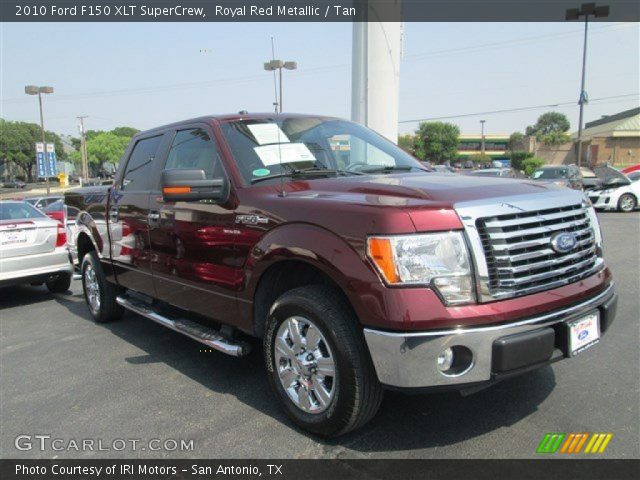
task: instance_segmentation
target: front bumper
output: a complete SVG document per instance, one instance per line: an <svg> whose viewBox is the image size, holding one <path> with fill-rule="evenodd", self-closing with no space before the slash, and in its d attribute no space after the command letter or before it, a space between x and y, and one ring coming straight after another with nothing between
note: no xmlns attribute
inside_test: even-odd
<svg viewBox="0 0 640 480"><path fill-rule="evenodd" d="M388 332L365 328L364 334L379 380L383 385L403 389L419 389L429 387L459 387L463 389L471 384L487 383L514 373L521 372L556 361L569 356L566 334L566 323L596 310L600 310L600 330L603 334L614 320L617 302L617 298L612 283L602 292L580 303L544 314L510 323L483 327L450 329L408 333ZM444 349L455 346L463 347L471 351L472 357L469 368L456 375L444 375L437 367L438 356Z"/></svg>
<svg viewBox="0 0 640 480"><path fill-rule="evenodd" d="M53 251L42 254L28 255L9 258L4 258L0 260L0 286L18 285L18 284L47 281L55 278L61 274L71 275L73 271L68 252L66 247L58 247Z"/></svg>
<svg viewBox="0 0 640 480"><path fill-rule="evenodd" d="M614 209L617 207L613 201L612 203L611 194L602 194L594 192L589 192L589 198L592 203L594 208L600 210Z"/></svg>

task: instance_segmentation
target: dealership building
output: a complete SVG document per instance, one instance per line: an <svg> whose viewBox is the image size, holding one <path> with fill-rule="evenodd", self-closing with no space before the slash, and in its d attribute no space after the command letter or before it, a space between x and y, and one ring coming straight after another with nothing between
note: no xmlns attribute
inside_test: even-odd
<svg viewBox="0 0 640 480"><path fill-rule="evenodd" d="M509 140L509 134L484 134L485 154L493 160L508 161L507 147ZM471 156L482 154L482 134L461 134L459 137L459 142L457 155L459 159L463 160Z"/></svg>

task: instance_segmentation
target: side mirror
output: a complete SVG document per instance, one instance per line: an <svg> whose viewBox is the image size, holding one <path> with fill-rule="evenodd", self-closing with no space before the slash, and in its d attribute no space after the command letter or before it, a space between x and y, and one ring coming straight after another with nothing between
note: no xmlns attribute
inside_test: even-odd
<svg viewBox="0 0 640 480"><path fill-rule="evenodd" d="M162 171L161 183L163 198L166 201L182 201L205 200L211 200L217 203L223 203L226 199L228 195L228 184L225 178L219 178L207 179L204 170L200 169L169 169Z"/></svg>

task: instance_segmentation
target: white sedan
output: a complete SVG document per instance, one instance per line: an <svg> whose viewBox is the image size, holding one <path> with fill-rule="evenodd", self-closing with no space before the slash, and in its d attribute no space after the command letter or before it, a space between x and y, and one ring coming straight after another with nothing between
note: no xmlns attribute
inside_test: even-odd
<svg viewBox="0 0 640 480"><path fill-rule="evenodd" d="M604 186L587 191L589 198L596 209L609 210L618 210L624 212L631 212L635 210L639 203L640 195L640 176L637 175L629 176L619 173L619 176L608 180Z"/></svg>
<svg viewBox="0 0 640 480"><path fill-rule="evenodd" d="M63 224L49 217L26 202L10 201L0 201L0 286L8 286L22 284L45 284L51 292L59 293L69 290L73 269L69 256L66 239L66 230Z"/></svg>

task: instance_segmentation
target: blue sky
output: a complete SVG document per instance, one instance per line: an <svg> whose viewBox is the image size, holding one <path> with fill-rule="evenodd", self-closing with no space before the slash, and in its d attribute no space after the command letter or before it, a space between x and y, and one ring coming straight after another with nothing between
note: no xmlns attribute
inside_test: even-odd
<svg viewBox="0 0 640 480"><path fill-rule="evenodd" d="M37 101L23 93L25 84L52 84L56 92L45 99L45 127L59 133L77 135L77 115L88 115L87 129L109 129L123 124L143 129L198 115L239 111L271 111L273 99L273 79L261 65L271 57L270 36L275 36L277 58L298 61L299 70L285 73L284 110L350 117L351 24L347 23L47 23L43 24L5 23L1 27L2 118L38 122ZM582 23L406 23L401 69L399 120L447 116L556 103L578 101L582 47ZM600 23L591 25L589 48L587 90L591 99L637 94L590 104L584 113L587 121L638 106L640 43L639 24L614 24ZM486 118L487 133L509 133L533 124L543 109L519 112L448 119L467 133L479 132L479 118ZM578 106L572 105L556 109L569 115L573 127L577 127ZM417 125L401 123L400 132L412 131Z"/></svg>

